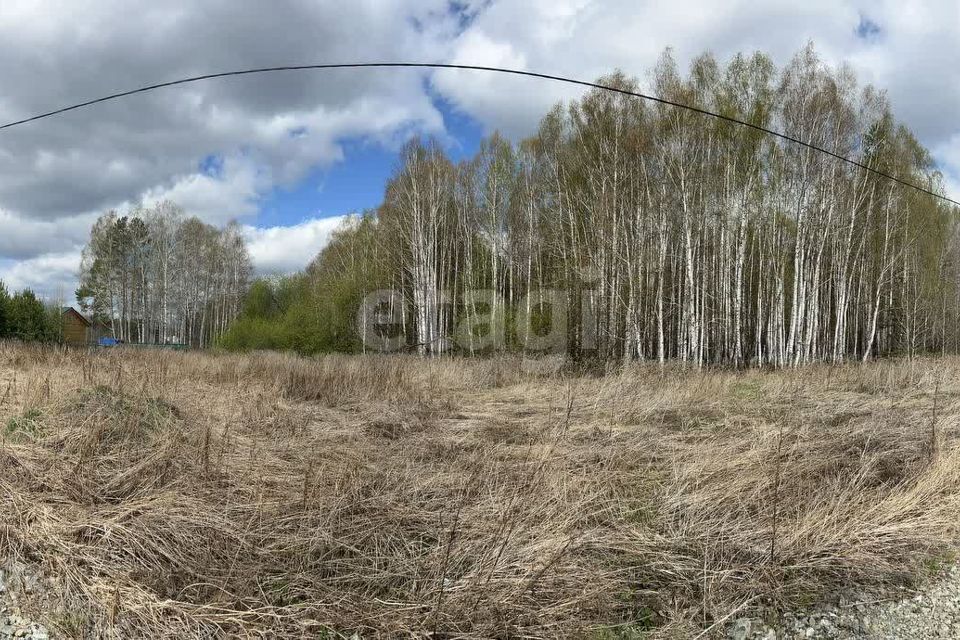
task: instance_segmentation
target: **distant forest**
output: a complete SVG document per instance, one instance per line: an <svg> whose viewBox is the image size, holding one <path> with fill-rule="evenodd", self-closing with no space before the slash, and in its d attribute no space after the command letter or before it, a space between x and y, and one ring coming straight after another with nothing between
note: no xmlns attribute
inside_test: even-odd
<svg viewBox="0 0 960 640"><path fill-rule="evenodd" d="M484 139L476 157L454 165L436 142L411 141L404 149L380 208L349 220L304 273L284 281L255 283L240 318L220 342L231 349L280 348L305 352L361 350L355 314L366 291L395 289L408 344L425 355L448 350L455 325L450 319L481 312L493 322L531 304L546 313L533 291L564 291L568 351L572 356L777 366L921 352L956 352L960 346L957 211L932 197L817 152L729 122L597 89L568 107L558 105L544 117L535 136L515 144L496 134ZM656 95L774 129L936 192L943 192L942 180L927 150L895 119L884 93L859 85L851 70L828 68L808 46L779 71L765 54L735 56L725 67L710 55L698 57L684 77L667 51L651 74ZM619 73L601 79L601 83L636 91L638 82ZM509 330L499 349L522 349L523 336ZM465 291L495 290L486 305L467 299ZM582 345L584 322L596 339Z"/></svg>

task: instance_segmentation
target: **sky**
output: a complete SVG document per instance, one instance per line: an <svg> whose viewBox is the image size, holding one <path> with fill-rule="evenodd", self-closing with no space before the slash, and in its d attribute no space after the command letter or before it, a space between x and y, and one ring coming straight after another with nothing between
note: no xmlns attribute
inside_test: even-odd
<svg viewBox="0 0 960 640"><path fill-rule="evenodd" d="M724 60L737 52L767 51L780 66L811 40L827 64L849 64L863 81L887 91L896 113L934 154L953 198L960 197L960 7L956 0L809 0L649 2L641 0L337 0L277 0L267 3L238 3L232 0L3 0L0 4L0 124L111 93L190 76L237 69L300 64L385 61L442 62L508 67L591 80L618 68L647 84L656 59L670 46L682 67L705 50ZM142 94L0 132L0 279L13 289L29 287L46 297L73 297L82 248L92 223L102 212L170 199L208 223L241 222L258 274L282 274L302 269L321 249L344 215L378 205L402 144L415 135L438 137L455 159L473 154L482 135L497 130L514 139L533 133L540 118L555 102L576 99L582 91L567 85L463 71L387 70L338 70L220 79Z"/></svg>

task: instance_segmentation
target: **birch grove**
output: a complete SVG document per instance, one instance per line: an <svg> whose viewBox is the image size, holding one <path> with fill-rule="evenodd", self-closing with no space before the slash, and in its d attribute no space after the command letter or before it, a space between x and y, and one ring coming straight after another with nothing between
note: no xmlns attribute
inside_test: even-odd
<svg viewBox="0 0 960 640"><path fill-rule="evenodd" d="M126 215L110 212L100 217L92 229L90 240L82 254L80 287L76 295L82 306L110 328L114 337L130 343L153 344L183 343L202 348L212 345L239 315L251 272L251 263L244 240L236 223L219 230L194 218L186 218L179 206L163 201L150 209L138 208Z"/></svg>
<svg viewBox="0 0 960 640"><path fill-rule="evenodd" d="M377 285L397 291L409 345L424 355L475 350L472 341L452 345L457 320L482 313L494 323L532 310L545 313L541 291L563 291L569 354L602 359L680 360L698 366L716 363L782 367L817 361L861 360L884 355L959 350L957 211L937 199L813 150L726 121L597 89L567 107L557 106L544 118L536 135L514 144L497 135L484 140L477 157L455 165L436 143L413 141L405 149L375 221L376 272L386 274ZM894 116L884 94L859 85L850 70L828 68L808 46L780 71L762 54L735 56L726 66L704 54L683 75L667 52L652 73L652 83L659 96L776 130L941 194L942 180L928 153ZM490 349L522 349L525 336L516 328ZM636 91L637 82L619 73L602 79L601 83ZM471 291L493 291L487 304L478 306ZM335 269L313 277L337 278Z"/></svg>

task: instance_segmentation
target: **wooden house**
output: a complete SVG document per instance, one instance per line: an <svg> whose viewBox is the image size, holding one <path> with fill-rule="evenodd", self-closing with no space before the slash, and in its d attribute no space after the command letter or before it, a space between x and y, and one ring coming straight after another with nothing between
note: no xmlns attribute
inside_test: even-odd
<svg viewBox="0 0 960 640"><path fill-rule="evenodd" d="M62 318L62 330L63 342L68 345L77 346L85 346L91 344L94 340L92 333L92 323L85 317L72 307L67 307L63 309Z"/></svg>

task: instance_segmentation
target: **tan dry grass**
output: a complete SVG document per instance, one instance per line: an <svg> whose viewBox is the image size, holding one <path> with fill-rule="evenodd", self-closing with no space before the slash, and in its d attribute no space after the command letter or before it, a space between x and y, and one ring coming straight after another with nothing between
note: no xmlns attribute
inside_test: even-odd
<svg viewBox="0 0 960 640"><path fill-rule="evenodd" d="M785 372L697 372L637 365L600 377L575 377L551 362L438 360L375 356L303 359L273 354L244 356L111 351L87 354L0 344L0 556L39 567L56 581L40 614L62 634L115 637L319 635L486 637L614 637L648 630L652 635L686 637L718 629L724 617L745 607L784 607L809 603L842 584L912 579L927 561L951 554L958 537L960 462L956 438L960 361L953 359L822 367Z"/></svg>

